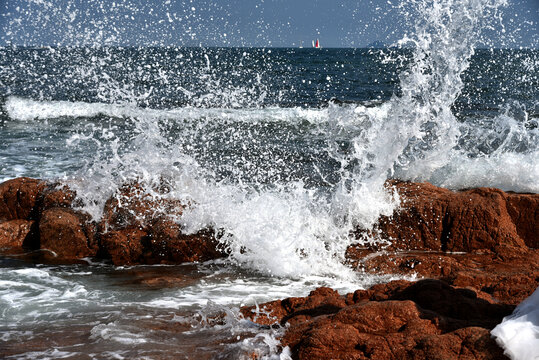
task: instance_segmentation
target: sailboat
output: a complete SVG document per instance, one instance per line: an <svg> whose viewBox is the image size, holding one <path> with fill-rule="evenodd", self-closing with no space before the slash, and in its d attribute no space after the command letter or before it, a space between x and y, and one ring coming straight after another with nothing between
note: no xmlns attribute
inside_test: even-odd
<svg viewBox="0 0 539 360"><path fill-rule="evenodd" d="M312 46L313 48L317 48L319 49L321 48L319 40L320 39L316 39L316 41L314 40L312 40Z"/></svg>

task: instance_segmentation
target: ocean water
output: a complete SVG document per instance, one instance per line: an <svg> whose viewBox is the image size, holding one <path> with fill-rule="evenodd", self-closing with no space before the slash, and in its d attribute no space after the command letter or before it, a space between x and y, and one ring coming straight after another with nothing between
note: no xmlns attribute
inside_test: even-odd
<svg viewBox="0 0 539 360"><path fill-rule="evenodd" d="M477 49L478 40L503 8L504 1L415 1L413 31L395 47L380 49L349 49L130 47L96 45L0 48L0 181L22 176L63 180L76 190L83 209L99 220L103 204L125 181L138 180L151 196L172 198L197 204L177 220L188 234L209 227L223 231L222 242L232 253L228 259L215 262L169 266L115 267L88 259L88 265L34 265L17 258L0 258L0 311L5 321L0 325L0 354L6 358L241 358L254 352L269 358L287 358L275 339L283 329L264 329L240 318L238 307L290 296L303 296L320 285L346 292L390 280L391 276L361 274L344 265L344 250L355 241L349 234L356 227L370 228L381 214L391 214L399 205L399 197L382 185L389 178L429 182L452 189L485 186L520 192L539 192L539 51L535 49ZM151 190L164 182L172 191L158 195ZM385 241L376 237L362 241Z"/></svg>

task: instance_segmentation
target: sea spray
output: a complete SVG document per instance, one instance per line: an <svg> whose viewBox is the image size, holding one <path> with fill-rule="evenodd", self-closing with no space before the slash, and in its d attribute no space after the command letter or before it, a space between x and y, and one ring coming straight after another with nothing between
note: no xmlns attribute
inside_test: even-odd
<svg viewBox="0 0 539 360"><path fill-rule="evenodd" d="M536 126L530 124L526 107L516 101L512 106L510 100L502 98L502 113L492 119L484 113L476 120L477 115L468 116L465 121L458 121L455 115L455 104L463 92L465 85L462 79L469 66L478 44L492 46L482 33L500 26L505 33L501 9L508 5L507 1L423 1L410 3L420 13L412 36L403 38L400 44L411 44L415 50L410 71L401 74L402 104L391 112L411 112L418 124L403 128L415 130L407 147L399 157L396 176L415 181L430 181L439 185L457 189L481 186L486 183L507 190L511 189L536 192L539 188L534 183L522 180L539 176L539 164L534 160L539 153L536 139L538 135ZM538 77L533 67L535 54L531 51L522 63L531 65L522 77ZM509 72L512 65L520 60L512 60L506 64L493 58L492 63L483 66L501 67ZM512 93L519 85L515 82L506 82L501 87L502 91ZM511 108L516 108L524 119L518 120L518 116L507 116ZM502 51L490 49L492 54ZM516 183L528 185L514 187Z"/></svg>
<svg viewBox="0 0 539 360"><path fill-rule="evenodd" d="M138 182L152 198L177 199L192 206L176 220L187 233L211 226L231 253L230 258L212 262L174 266L113 267L90 262L87 266L44 266L28 269L26 263L5 259L1 273L0 305L6 321L1 338L6 348L19 358L86 356L129 358L172 356L238 355L237 350L278 359L277 340L283 328L266 330L236 316L237 306L302 295L319 286L330 286L342 294L395 278L354 272L343 265L345 249L355 240L351 230L371 227L381 214L392 215L400 199L385 184L388 178L432 182L446 187L495 186L506 190L539 192L537 101L537 50L477 50L482 31L499 23L503 1L415 1L398 4L412 26L410 34L393 49L264 49L228 48L158 46L171 39L165 30L181 19L185 38L195 39L198 27L187 28L201 8L182 14L167 13L169 1L158 5L147 23L153 34L165 31L155 44L147 32L130 47L115 46L129 35L136 21L120 19L127 10L137 16L149 11L147 5L124 1L108 7L98 0L86 2L104 19L87 27L72 0L67 8L45 1L32 1L15 11L16 19L7 25L3 38L22 33L27 47L9 46L0 48L0 180L22 175L66 180L82 200L82 208L98 220L104 204L123 184ZM71 30L56 46L41 47L41 28L54 23ZM223 323L207 325L201 318L215 315L215 310L229 314ZM25 17L38 32L18 26ZM360 241L383 241L388 239L367 237ZM60 349L49 350L51 339ZM171 215L157 208L158 215Z"/></svg>
<svg viewBox="0 0 539 360"><path fill-rule="evenodd" d="M382 187L388 177L395 177L396 170L408 180L412 174L420 174L421 178L429 178L432 172L446 165L451 159L451 155L460 135L459 126L451 108L464 86L461 76L468 66L483 27L493 18L498 18L499 8L505 5L504 1L483 1L465 0L461 1L425 1L411 2L409 13L414 15L413 34L399 42L401 46L412 46L412 57L407 68L400 76L400 93L374 111L361 106L356 107L355 114L338 123L337 132L350 133L350 128L355 127L357 133L349 142L344 153L336 151L335 156L341 161L342 180L337 184L333 201L341 212L341 217L352 228L357 225L367 228L373 225L379 214L391 214L396 202ZM368 204L376 204L375 210Z"/></svg>
<svg viewBox="0 0 539 360"><path fill-rule="evenodd" d="M105 122L89 122L65 140L69 149L76 149L90 143L95 155L86 159L86 165L72 178L71 183L89 212L98 220L105 201L127 182L139 182L151 196L173 198L192 204L179 221L187 233L210 227L220 232L222 243L231 251L230 262L266 274L295 277L314 275L351 277L351 273L343 264L346 247L356 240L350 235L356 227L371 228L381 214L390 216L398 205L398 197L383 185L389 177L419 180L441 177L440 170L449 167L459 155L457 147L462 129L451 108L463 90L462 74L467 68L483 26L496 17L503 2L454 1L412 2L408 9L414 17L414 31L400 43L412 47L408 66L400 75L399 91L387 102L373 106L353 104L340 105L332 104L320 109L283 108L266 104L268 96L278 104L284 98L262 79L268 77L261 67L273 60L269 51L256 50L259 60L250 63L253 53L218 50L164 50L176 61L191 70L195 82L185 85L166 61L159 56L145 67L131 59L124 64L114 48L97 50L96 60L78 67L90 84L98 84L95 97L100 103L37 101L11 97L5 103L10 117L28 121L43 118L105 116ZM179 107L158 108L170 103L165 92L157 95L160 87L177 89L183 100ZM172 189L165 194L153 191L164 182ZM115 66L128 72L127 80L123 79ZM148 61L150 54L143 51L137 54ZM123 57L135 50L119 49ZM137 84L146 80L150 86L145 88Z"/></svg>

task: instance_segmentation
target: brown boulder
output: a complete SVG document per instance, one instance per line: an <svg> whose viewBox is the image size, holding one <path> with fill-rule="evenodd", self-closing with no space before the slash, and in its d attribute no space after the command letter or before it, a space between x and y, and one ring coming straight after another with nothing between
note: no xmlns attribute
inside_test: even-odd
<svg viewBox="0 0 539 360"><path fill-rule="evenodd" d="M292 298L260 305L262 312L257 315L252 307L242 309L243 314L257 323L270 324L268 320L274 317L274 323L290 324L281 340L282 347L289 346L295 359L505 359L503 352L490 337L489 330L514 310L513 306L493 303L478 296L473 290L455 288L437 280L426 280L415 283L399 281L378 285L368 290L360 290L342 297L336 292L326 288L318 289L305 298ZM329 307L322 304L334 304Z"/></svg>
<svg viewBox="0 0 539 360"><path fill-rule="evenodd" d="M72 208L74 204L76 197L76 193L67 186L67 185L59 183L47 183L39 193L38 204L38 208L40 213L48 209L57 207L68 208Z"/></svg>
<svg viewBox="0 0 539 360"><path fill-rule="evenodd" d="M508 193L507 198L507 210L516 227L517 233L525 242L528 247L532 248L539 249L539 196L536 194L520 194Z"/></svg>
<svg viewBox="0 0 539 360"><path fill-rule="evenodd" d="M95 226L90 221L89 216L80 212L65 208L53 208L44 211L41 215L39 223L39 228L40 248L53 251L59 258L68 259L78 259L97 255L98 247L95 238Z"/></svg>
<svg viewBox="0 0 539 360"><path fill-rule="evenodd" d="M202 231L196 234L188 235L182 233L180 225L171 220L171 216L180 217L185 207L180 201L168 199L157 199L148 194L139 183L131 183L125 185L106 202L102 219L99 225L101 243L105 253L115 265L134 264L155 264L159 263L170 264L176 264L186 262L205 261L221 257L223 253L217 249L218 244L211 231ZM154 190L162 193L167 191L166 186Z"/></svg>
<svg viewBox="0 0 539 360"><path fill-rule="evenodd" d="M146 259L146 263L160 263L177 264L185 262L201 262L218 258L223 257L224 253L218 249L218 244L212 231L208 230L188 235L183 233L180 225L170 220L164 218L160 218L153 222L150 233L149 244L150 253Z"/></svg>
<svg viewBox="0 0 539 360"><path fill-rule="evenodd" d="M166 215L171 215L180 216L185 206L176 200L157 199L147 193L141 185L137 183L130 183L121 187L114 195L109 198L105 204L102 219L100 223L100 228L102 232L112 231L135 228L147 231L153 220Z"/></svg>
<svg viewBox="0 0 539 360"><path fill-rule="evenodd" d="M0 247L22 250L23 241L29 247L51 250L61 259L71 260L91 256L100 256L111 259L115 265L164 263L169 264L210 260L224 256L223 252L217 249L218 243L210 230L188 235L182 233L181 226L171 220L172 216L180 217L185 206L177 200L165 199L169 189L164 181L160 186L151 189L151 195L138 183L125 184L105 203L102 220L96 225L91 222L89 215L71 208L76 205L76 194L67 185L59 183L45 183L35 179L19 178L0 184ZM18 221L17 219L36 219L38 223L38 231L30 232L31 223ZM155 198L152 194L159 194Z"/></svg>
<svg viewBox="0 0 539 360"><path fill-rule="evenodd" d="M116 265L128 265L139 264L143 261L142 256L146 250L144 245L147 241L148 234L144 231L136 228L122 230L110 231L100 235L101 255L111 259L112 263Z"/></svg>
<svg viewBox="0 0 539 360"><path fill-rule="evenodd" d="M11 220L9 221L0 222L0 248L3 253L12 252L22 252L24 248L34 248L38 247L38 243L34 220Z"/></svg>
<svg viewBox="0 0 539 360"><path fill-rule="evenodd" d="M35 220L37 217L36 201L39 193L45 185L44 183L37 179L23 177L6 181L0 184L0 221L5 221L18 219Z"/></svg>
<svg viewBox="0 0 539 360"><path fill-rule="evenodd" d="M491 252L479 253L456 253L405 251L384 251L374 252L370 250L350 248L347 254L351 264L360 271L378 274L388 274L417 275L429 278L440 278L453 285L461 287L470 287L487 293L497 300L512 304L517 304L530 295L539 285L539 249L523 249L518 252L508 253L503 256Z"/></svg>
<svg viewBox="0 0 539 360"><path fill-rule="evenodd" d="M452 285L472 287L487 293L497 300L513 304L521 301L532 293L539 283L539 252L537 248L539 203L539 194L513 194L494 189L481 188L462 191L450 191L426 183L422 184L394 181L387 184L395 187L402 199L401 209L395 212L392 217L382 217L373 231L358 230L357 235L376 234L391 241L390 246L364 245L353 245L348 248L346 256L351 265L362 272L410 275L444 279Z"/></svg>
<svg viewBox="0 0 539 360"><path fill-rule="evenodd" d="M211 231L205 231L190 235L183 234L179 225L170 220L159 218L150 225L145 226L146 230L133 227L120 230L114 230L101 234L101 243L106 255L115 265L138 264L177 264L189 262L205 261L223 257L224 253L217 249L218 245Z"/></svg>
<svg viewBox="0 0 539 360"><path fill-rule="evenodd" d="M497 189L480 188L463 191L452 191L436 187L427 183L394 182L388 183L395 188L402 198L401 208L390 217L382 216L374 231L392 242L390 249L417 250L427 250L455 252L470 252L480 250L498 251L502 247L526 247L526 244L533 245L537 243L539 216L539 194L509 194ZM358 229L358 235L364 235L367 231Z"/></svg>

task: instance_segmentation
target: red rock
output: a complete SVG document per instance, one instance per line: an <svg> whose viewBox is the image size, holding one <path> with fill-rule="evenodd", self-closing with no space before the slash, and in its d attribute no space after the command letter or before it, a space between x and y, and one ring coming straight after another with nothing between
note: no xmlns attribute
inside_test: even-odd
<svg viewBox="0 0 539 360"><path fill-rule="evenodd" d="M120 188L117 193L112 196L107 201L104 208L103 215L100 225L101 231L103 232L134 228L145 230L150 226L152 221L164 215L171 215L180 216L185 206L178 201L174 200L155 199L144 191L143 187L139 184L135 183L133 184L127 184Z"/></svg>
<svg viewBox="0 0 539 360"><path fill-rule="evenodd" d="M507 198L507 210L515 225L518 234L525 242L528 247L538 249L539 247L539 196L536 194L518 194L508 193Z"/></svg>
<svg viewBox="0 0 539 360"><path fill-rule="evenodd" d="M198 271L197 266L185 266L177 267L136 267L124 269L121 273L122 278L125 278L125 282L121 284L138 285L143 285L152 288L162 289L163 288L179 288L193 285L199 282L205 275Z"/></svg>
<svg viewBox="0 0 539 360"><path fill-rule="evenodd" d="M394 213L393 217L382 217L376 229L383 238L391 239L392 243L384 248L371 245L355 245L348 248L346 256L353 267L365 272L410 275L414 274L425 277L441 278L454 285L471 287L482 291L497 300L513 304L518 303L531 294L539 283L539 253L537 249L539 201L539 194L518 194L506 193L499 190L482 188L456 192L438 188L429 184L418 184L402 182L392 182L402 198L402 209ZM365 230L360 230L357 235L366 234Z"/></svg>
<svg viewBox="0 0 539 360"><path fill-rule="evenodd" d="M91 224L88 216L82 213L66 208L52 208L43 212L40 217L39 226L40 245L41 249L47 249L56 253L59 258L66 259L79 259L85 257L96 256L98 248L95 238L95 226Z"/></svg>
<svg viewBox="0 0 539 360"><path fill-rule="evenodd" d="M514 304L518 303L530 295L539 285L539 251L535 249L522 249L514 253L507 252L502 256L491 252L483 253L469 253L455 254L439 252L425 252L385 251L375 252L368 250L350 248L348 254L352 265L361 271L378 274L391 274L414 275L430 278L440 278L455 286L472 288L483 291L499 301Z"/></svg>
<svg viewBox="0 0 539 360"><path fill-rule="evenodd" d="M35 220L37 217L36 201L39 193L45 184L39 180L23 177L10 180L0 184L0 221L14 220L16 219Z"/></svg>
<svg viewBox="0 0 539 360"><path fill-rule="evenodd" d="M160 263L177 264L185 262L201 262L218 258L223 257L224 253L218 250L218 244L212 232L208 230L188 235L182 233L181 226L170 220L161 218L152 223L149 242L149 248L151 252L147 254L146 263Z"/></svg>
<svg viewBox="0 0 539 360"><path fill-rule="evenodd" d="M217 249L218 244L211 231L202 231L196 234L188 235L182 233L181 226L171 220L171 216L180 217L185 207L182 203L176 200L156 199L146 193L140 184L127 184L106 202L103 218L99 225L101 241L105 254L110 257L115 265L134 264L154 264L158 263L175 264L186 262L205 261L222 257L223 253ZM166 187L157 190L166 192Z"/></svg>
<svg viewBox="0 0 539 360"><path fill-rule="evenodd" d="M360 290L342 297L336 292L325 289L314 291L306 298L294 298L271 302L259 307L269 315L255 318L251 308L242 308L243 315L265 325L269 317L276 316L275 322L290 324L281 340L282 347L289 346L294 359L484 359L505 359L503 352L490 337L489 330L514 310L513 306L493 303L479 297L471 290L454 288L439 280L428 280L415 283L399 281L378 285L368 290ZM327 303L338 305L331 307L321 305Z"/></svg>
<svg viewBox="0 0 539 360"><path fill-rule="evenodd" d="M35 221L31 220L11 220L9 221L0 222L0 247L3 253L12 252L21 252L25 250L22 248L29 248L36 247L37 239L36 232L34 228Z"/></svg>
<svg viewBox="0 0 539 360"><path fill-rule="evenodd" d="M50 183L45 185L39 194L38 203L39 212L42 212L48 209L59 207L69 208L73 207L76 197L76 193L67 186L67 185L59 183Z"/></svg>
<svg viewBox="0 0 539 360"><path fill-rule="evenodd" d="M522 247L537 242L539 211L539 194L509 194L497 189L481 188L457 192L439 188L427 183L391 182L403 200L401 208L390 217L381 217L376 229L384 238L392 241L391 249L448 251L455 252L470 252L478 250L498 251L501 246L514 247ZM366 230L358 230L358 234L364 234Z"/></svg>
<svg viewBox="0 0 539 360"><path fill-rule="evenodd" d="M136 228L122 230L110 231L100 235L100 242L102 249L102 256L110 258L115 265L127 265L140 264L145 250L144 243L147 243L148 234L144 231Z"/></svg>
<svg viewBox="0 0 539 360"><path fill-rule="evenodd" d="M223 257L224 253L217 249L218 245L212 233L208 231L190 235L182 234L180 225L160 217L151 224L146 226L147 231L132 227L121 230L109 231L101 235L101 243L107 254L115 265L136 264L177 264L189 262L205 261Z"/></svg>

